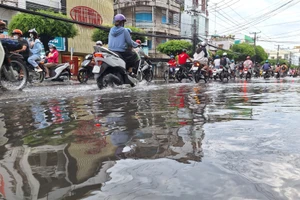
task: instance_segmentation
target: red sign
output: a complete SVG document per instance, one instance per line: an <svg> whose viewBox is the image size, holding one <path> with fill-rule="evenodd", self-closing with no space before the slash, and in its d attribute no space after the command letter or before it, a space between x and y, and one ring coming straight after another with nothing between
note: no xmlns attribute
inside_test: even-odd
<svg viewBox="0 0 300 200"><path fill-rule="evenodd" d="M91 8L83 6L77 6L71 9L73 10L70 11L70 15L72 19L76 21L88 23L96 25L101 25L103 22L101 15L95 10Z"/></svg>

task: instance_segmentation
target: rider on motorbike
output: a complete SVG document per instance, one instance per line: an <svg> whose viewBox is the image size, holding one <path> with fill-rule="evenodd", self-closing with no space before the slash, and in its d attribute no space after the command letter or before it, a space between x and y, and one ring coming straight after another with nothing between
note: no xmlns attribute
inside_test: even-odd
<svg viewBox="0 0 300 200"><path fill-rule="evenodd" d="M100 40L96 42L96 46L103 46L102 40L101 42Z"/></svg>
<svg viewBox="0 0 300 200"><path fill-rule="evenodd" d="M198 61L204 66L203 69L206 70L208 69L208 55L206 47L206 42L200 42L202 43L198 44L198 49L197 47L196 51L193 56L194 60L194 61Z"/></svg>
<svg viewBox="0 0 300 200"><path fill-rule="evenodd" d="M251 70L253 66L253 63L249 55L248 57L247 55L246 59L243 64L244 68L248 69L248 72L252 73Z"/></svg>
<svg viewBox="0 0 300 200"><path fill-rule="evenodd" d="M218 69L220 68L220 64L221 60L219 55L216 55L215 58L214 62L213 60L214 64L214 66L217 70Z"/></svg>
<svg viewBox="0 0 300 200"><path fill-rule="evenodd" d="M136 42L132 41L130 34L124 27L125 21L126 23L126 18L125 16L121 14L117 14L114 18L114 24L115 26L110 29L108 41L108 48L112 51L113 51L122 56L126 64L126 68L131 75L134 75L132 71L134 69L132 68L137 69L139 63L137 62L138 60L137 54L131 50L131 47L137 47L138 45Z"/></svg>
<svg viewBox="0 0 300 200"><path fill-rule="evenodd" d="M14 51L14 53L18 53L22 55L25 61L26 60L27 60L29 56L30 53L28 41L23 38L22 37L23 34L21 30L19 29L14 29L12 33L13 39L18 40L18 41L22 46L22 48L18 50Z"/></svg>
<svg viewBox="0 0 300 200"><path fill-rule="evenodd" d="M3 38L5 38L5 35L3 34L4 30L6 30L7 29L6 24L4 21L0 20L0 39Z"/></svg>
<svg viewBox="0 0 300 200"><path fill-rule="evenodd" d="M148 59L151 58L147 55L146 55L141 46L141 40L136 40L136 42L138 45L138 47L134 49L137 53L141 60L142 59L146 59L144 58Z"/></svg>
<svg viewBox="0 0 300 200"><path fill-rule="evenodd" d="M187 68L187 59L191 61L192 63L192 60L186 52L188 51L185 49L183 49L181 54L178 55L178 63L180 66L180 70L182 70L182 68Z"/></svg>
<svg viewBox="0 0 300 200"><path fill-rule="evenodd" d="M169 69L173 76L175 73L175 69L177 65L176 59L175 59L174 55L171 55L170 58L169 62L168 60L169 68Z"/></svg>
<svg viewBox="0 0 300 200"><path fill-rule="evenodd" d="M222 66L229 72L229 66L231 62L230 61L228 57L227 58L227 53L225 52L224 51L223 56L221 59L220 64Z"/></svg>
<svg viewBox="0 0 300 200"><path fill-rule="evenodd" d="M37 62L35 61L41 59L40 54L42 50L42 44L40 40L38 38L38 34L36 30L35 29L31 29L30 31L29 29L30 37L29 42L30 52L33 54L27 59L28 63L32 65L35 69L37 72L41 72L42 70L39 66Z"/></svg>
<svg viewBox="0 0 300 200"><path fill-rule="evenodd" d="M271 66L268 60L266 60L262 67L263 71L269 72L271 68Z"/></svg>
<svg viewBox="0 0 300 200"><path fill-rule="evenodd" d="M44 64L46 73L45 78L49 78L50 77L49 73L49 69L47 68L51 68L57 66L58 63L59 53L57 50L55 45L51 44L49 44L49 49L50 51L47 57L47 62L48 63Z"/></svg>

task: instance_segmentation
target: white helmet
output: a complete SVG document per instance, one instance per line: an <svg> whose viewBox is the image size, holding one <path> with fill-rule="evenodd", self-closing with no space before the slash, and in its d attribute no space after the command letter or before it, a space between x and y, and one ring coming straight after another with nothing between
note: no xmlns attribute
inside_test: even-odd
<svg viewBox="0 0 300 200"><path fill-rule="evenodd" d="M225 52L224 51L223 56L227 56L227 53Z"/></svg>
<svg viewBox="0 0 300 200"><path fill-rule="evenodd" d="M97 40L96 45L101 45L102 46L103 45L102 41L98 41Z"/></svg>
<svg viewBox="0 0 300 200"><path fill-rule="evenodd" d="M207 45L205 41L204 41L199 44L202 46L206 46Z"/></svg>

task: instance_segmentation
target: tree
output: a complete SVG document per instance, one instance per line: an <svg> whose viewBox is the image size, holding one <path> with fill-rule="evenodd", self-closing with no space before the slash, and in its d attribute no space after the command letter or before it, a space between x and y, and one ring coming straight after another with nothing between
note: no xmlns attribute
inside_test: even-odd
<svg viewBox="0 0 300 200"><path fill-rule="evenodd" d="M265 51L261 46L256 46L256 62L260 63L261 62L267 60L268 56L268 55Z"/></svg>
<svg viewBox="0 0 300 200"><path fill-rule="evenodd" d="M239 44L234 44L231 49L234 53L235 51L234 58L234 59L238 61L242 61L246 59L247 56L250 56L252 58L255 54L254 46L246 43L243 43Z"/></svg>
<svg viewBox="0 0 300 200"><path fill-rule="evenodd" d="M226 52L227 53L227 57L230 59L235 59L235 56L233 52L231 51L218 50L215 55L219 55L221 58L224 52L225 53Z"/></svg>
<svg viewBox="0 0 300 200"><path fill-rule="evenodd" d="M182 40L169 40L168 42L162 43L157 46L157 50L162 53L169 55L176 55L176 54L181 52L184 49L186 49L188 54L191 55L192 53L192 46L191 42L186 41Z"/></svg>
<svg viewBox="0 0 300 200"><path fill-rule="evenodd" d="M41 16L23 13L19 13L13 17L9 25L9 33L11 34L14 29L21 29L24 34L24 36L28 37L28 31L33 28L35 28L39 34L42 43L43 43L45 50L48 50L48 42L56 37L64 37L71 38L75 37L78 33L78 31L75 26L74 24ZM56 13L52 11L39 10L38 12L45 14L56 16L62 18L68 18L68 17L60 13Z"/></svg>
<svg viewBox="0 0 300 200"><path fill-rule="evenodd" d="M103 42L103 44L107 44L108 43L108 39L109 31L106 30L96 29L93 32L92 37L92 41L96 42L97 41L99 40ZM142 41L142 43L146 41L146 37L144 36L143 36L132 34L132 40L138 40L138 39ZM145 33L144 32L142 29L135 27L129 26L125 26L126 28L130 28L133 32L141 33ZM109 28L113 27L113 25L104 25Z"/></svg>

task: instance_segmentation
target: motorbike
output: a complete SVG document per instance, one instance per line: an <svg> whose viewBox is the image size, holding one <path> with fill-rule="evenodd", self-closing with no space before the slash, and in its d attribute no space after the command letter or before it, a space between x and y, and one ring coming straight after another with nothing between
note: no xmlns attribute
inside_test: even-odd
<svg viewBox="0 0 300 200"><path fill-rule="evenodd" d="M279 73L281 72L276 72L275 71L274 76L276 79L280 79L281 74Z"/></svg>
<svg viewBox="0 0 300 200"><path fill-rule="evenodd" d="M221 71L219 75L220 80L221 80L223 83L224 79L228 79L226 80L229 81L229 77L230 75L227 68L222 66L220 66L220 71Z"/></svg>
<svg viewBox="0 0 300 200"><path fill-rule="evenodd" d="M243 72L246 80L251 79L251 75L252 77L251 72L251 68L247 69L249 68L244 68L244 72Z"/></svg>
<svg viewBox="0 0 300 200"><path fill-rule="evenodd" d="M149 59L145 59L143 62L141 59L139 66L139 71L142 73L137 73L141 75L141 77L139 77L139 80L143 80L144 78L147 82L151 82L153 79L154 74L153 73L152 64L150 60Z"/></svg>
<svg viewBox="0 0 300 200"><path fill-rule="evenodd" d="M204 80L205 83L207 83L206 71L204 70L203 69L203 65L201 65L199 61L195 61L194 60L193 65L190 70L191 71L192 71L194 78L195 82L198 83L201 79Z"/></svg>
<svg viewBox="0 0 300 200"><path fill-rule="evenodd" d="M0 82L2 89L7 90L19 90L23 89L26 85L27 84L28 74L24 65L24 64L16 60L12 59L12 53L9 52L11 52L23 48L17 42L10 39L1 39L0 46Z"/></svg>
<svg viewBox="0 0 300 200"><path fill-rule="evenodd" d="M21 63L25 66L26 66L26 72L28 76L28 82L31 83L40 83L44 81L45 76L45 72L43 71L39 72L35 71L34 67L27 62L28 61L23 59L25 58L20 54L16 53L12 53L11 58L14 60L16 60ZM40 64L39 65L41 68Z"/></svg>
<svg viewBox="0 0 300 200"><path fill-rule="evenodd" d="M268 70L266 71L264 70L262 75L264 78L265 79L270 78L271 74Z"/></svg>
<svg viewBox="0 0 300 200"><path fill-rule="evenodd" d="M188 63L184 66L180 66L178 71L176 71L175 76L175 78L179 81L177 82L181 82L184 79L190 79L188 80L193 81L193 78L194 74L192 70L191 70L193 63Z"/></svg>
<svg viewBox="0 0 300 200"><path fill-rule="evenodd" d="M81 68L78 73L77 78L80 83L87 83L88 79L93 78L94 74L92 72L94 65L93 58L93 54L89 54L85 56L85 60L81 63Z"/></svg>
<svg viewBox="0 0 300 200"><path fill-rule="evenodd" d="M54 67L48 68L49 69L49 73L50 77L45 80L49 81L58 81L60 82L65 81L69 81L71 78L70 64L68 63L60 63L62 64L58 64ZM43 70L43 73L46 73L44 64L42 63L44 62L40 62L39 65Z"/></svg>
<svg viewBox="0 0 300 200"><path fill-rule="evenodd" d="M97 85L99 89L103 89L109 86L128 84L132 87L133 87L138 84L139 80L137 78L130 76L126 69L126 64L124 60L117 54L104 47L96 46L94 46L95 53L93 55L95 61L95 65L92 71L97 82ZM138 68L138 73L140 73L139 69ZM137 74L138 78L139 74Z"/></svg>
<svg viewBox="0 0 300 200"><path fill-rule="evenodd" d="M170 69L170 65L168 64L167 63L168 66L166 70L164 72L164 79L166 82L170 79L173 79L175 82L175 75L179 69L179 67L174 68L175 70L173 73Z"/></svg>
<svg viewBox="0 0 300 200"><path fill-rule="evenodd" d="M212 72L212 76L214 80L217 80L220 76L220 74L223 69L213 68Z"/></svg>

